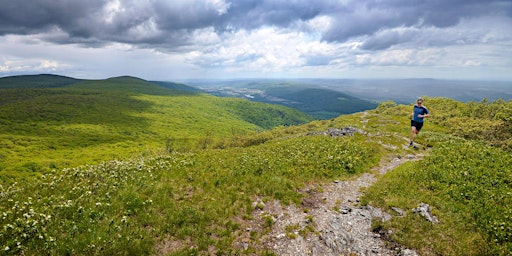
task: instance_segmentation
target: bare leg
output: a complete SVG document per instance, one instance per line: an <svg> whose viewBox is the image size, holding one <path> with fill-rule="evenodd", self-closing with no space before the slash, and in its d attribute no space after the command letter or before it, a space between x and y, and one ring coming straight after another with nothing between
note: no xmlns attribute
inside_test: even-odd
<svg viewBox="0 0 512 256"><path fill-rule="evenodd" d="M419 131L415 128L417 127L411 126L410 141L411 145L413 143L415 135L419 133Z"/></svg>

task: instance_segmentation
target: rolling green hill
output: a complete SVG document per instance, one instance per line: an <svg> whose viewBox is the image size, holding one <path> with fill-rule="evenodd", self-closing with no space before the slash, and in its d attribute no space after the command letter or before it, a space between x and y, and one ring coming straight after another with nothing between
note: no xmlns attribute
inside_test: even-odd
<svg viewBox="0 0 512 256"><path fill-rule="evenodd" d="M16 76L4 77L0 78L0 88L42 88L61 87L69 85L81 81L78 79L62 76L47 74L41 74L39 75L30 75Z"/></svg>
<svg viewBox="0 0 512 256"><path fill-rule="evenodd" d="M20 176L43 173L53 168L60 168L98 162L115 158L125 159L131 155L156 150L168 150L172 147L202 147L212 143L218 143L219 138L263 130L282 125L296 125L310 121L312 118L295 110L279 106L255 103L239 99L218 98L210 95L168 88L141 79L130 77L120 77L103 80L75 80L63 77L45 75L41 76L17 77L4 80L4 89L0 89L0 173L3 180ZM41 84L36 82L37 77L42 78ZM15 86L17 81L21 83L20 87Z"/></svg>
<svg viewBox="0 0 512 256"><path fill-rule="evenodd" d="M326 119L336 117L343 114L353 113L375 108L379 104L365 100L337 91L320 88L275 87L266 90L266 94L285 100L281 105L292 107L316 117L320 119ZM274 102L271 100L266 100L262 102Z"/></svg>

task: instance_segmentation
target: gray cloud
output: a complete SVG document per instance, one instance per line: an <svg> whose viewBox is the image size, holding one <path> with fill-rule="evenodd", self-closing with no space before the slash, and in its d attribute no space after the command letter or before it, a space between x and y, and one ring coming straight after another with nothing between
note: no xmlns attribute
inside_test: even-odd
<svg viewBox="0 0 512 256"><path fill-rule="evenodd" d="M37 1L20 1L0 0L0 4L3 8L0 8L0 34L26 34L39 33L47 30L55 26L67 31L69 34L79 36L92 35L92 32L86 32L90 26L92 16L90 14L95 12L104 5L104 1L98 0L76 1L35 0Z"/></svg>
<svg viewBox="0 0 512 256"><path fill-rule="evenodd" d="M395 45L402 43L411 41L417 33L410 31L383 31L385 32L379 33L375 36L373 36L364 41L360 48L364 50L383 50Z"/></svg>
<svg viewBox="0 0 512 256"><path fill-rule="evenodd" d="M337 14L333 14L335 21L334 25L323 35L323 39L327 41L332 41L343 42L351 38L361 36L370 36L382 30L403 27L413 27L417 28L434 27L444 28L457 25L464 18L473 18L492 15L503 16L510 16L512 13L512 2L503 0L488 1L470 0L458 0L454 1L434 0L406 0L384 1L371 0L373 1L364 1L352 2L348 12L341 12ZM390 34L387 34L389 44L393 43L389 39Z"/></svg>
<svg viewBox="0 0 512 256"><path fill-rule="evenodd" d="M58 43L77 43L94 45L112 42L128 43L148 47L152 45L170 48L179 47L191 43L194 31L211 27L219 34L240 30L250 30L268 26L288 28L301 21L307 21L322 15L333 18L333 24L321 35L326 42L344 42L352 38L364 36L370 39L363 44L363 49L372 50L384 49L396 43L410 40L409 34L400 34L396 32L381 33L383 30L401 27L447 27L457 25L461 19L489 15L512 16L512 2L505 0L397 0L381 1L375 0L342 2L334 0L319 0L313 2L309 0L272 0L218 1L185 0L167 1L160 0L150 1L121 0L117 6L116 1L98 0L65 1L59 0L42 0L22 1L0 0L0 35L13 34L38 34L58 31L41 37L46 40Z"/></svg>
<svg viewBox="0 0 512 256"><path fill-rule="evenodd" d="M232 1L229 13L216 24L218 30L222 30L226 28L247 29L253 29L265 26L270 26L287 27L298 21L303 21L311 19L336 6L337 1L321 0L313 2L306 0L298 0L294 1L284 0L252 0L250 1Z"/></svg>
<svg viewBox="0 0 512 256"><path fill-rule="evenodd" d="M348 7L349 12L336 15L334 25L323 34L323 39L329 42L343 42L357 37L362 43L360 50L381 50L405 43L413 43L417 46L424 45L451 45L456 44L462 40L467 40L467 33L460 33L460 36L443 33L432 33L432 28L446 29L457 26L464 20L481 19L492 16L511 17L512 11L512 2L500 0L494 1L460 0L454 1L432 0L410 0L400 1L375 1L353 2L352 6ZM423 41L417 39L422 37Z"/></svg>

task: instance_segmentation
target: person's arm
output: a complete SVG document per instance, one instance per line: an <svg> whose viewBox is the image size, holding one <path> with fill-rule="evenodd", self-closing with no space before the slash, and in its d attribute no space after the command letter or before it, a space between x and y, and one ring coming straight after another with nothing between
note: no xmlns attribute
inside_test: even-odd
<svg viewBox="0 0 512 256"><path fill-rule="evenodd" d="M423 114L424 115L418 115L418 117L423 118L429 117L429 113L428 110L424 109Z"/></svg>

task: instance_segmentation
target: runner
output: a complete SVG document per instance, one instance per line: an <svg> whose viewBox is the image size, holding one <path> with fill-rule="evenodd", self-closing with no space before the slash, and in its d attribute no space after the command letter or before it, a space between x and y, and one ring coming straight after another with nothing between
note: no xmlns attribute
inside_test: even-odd
<svg viewBox="0 0 512 256"><path fill-rule="evenodd" d="M417 102L414 106L413 111L410 115L412 117L411 122L411 127L410 142L409 146L414 146L414 137L419 133L422 128L424 122L424 118L425 118L429 116L429 112L425 106L423 106L423 100L420 96L417 100Z"/></svg>

